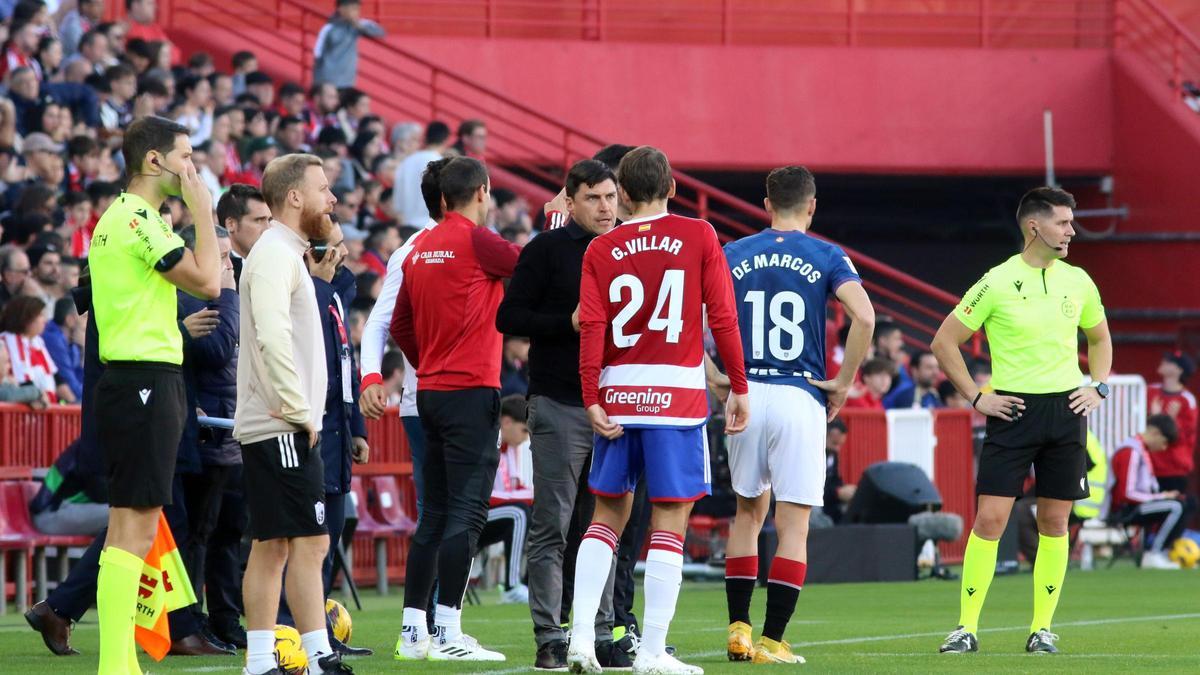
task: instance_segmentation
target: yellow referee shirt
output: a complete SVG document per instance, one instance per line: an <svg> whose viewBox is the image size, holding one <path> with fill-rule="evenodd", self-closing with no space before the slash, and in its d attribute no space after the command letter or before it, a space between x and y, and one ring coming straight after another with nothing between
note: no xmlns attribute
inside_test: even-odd
<svg viewBox="0 0 1200 675"><path fill-rule="evenodd" d="M182 257L183 241L164 221L158 211L142 198L132 193L123 193L102 215L94 232L88 259L92 289L92 304L99 337L99 354L102 362L131 361L182 364L182 339L177 322L177 297L175 287L159 273L168 270Z"/></svg>
<svg viewBox="0 0 1200 675"><path fill-rule="evenodd" d="M989 342L992 361L992 386L999 391L1033 394L1064 392L1079 387L1083 381L1078 361L1078 328L1089 329L1099 324L1105 317L1097 287L1084 270L1059 260L1044 269L1030 266L1017 254L990 270L965 294L953 314L972 331L983 327Z"/></svg>

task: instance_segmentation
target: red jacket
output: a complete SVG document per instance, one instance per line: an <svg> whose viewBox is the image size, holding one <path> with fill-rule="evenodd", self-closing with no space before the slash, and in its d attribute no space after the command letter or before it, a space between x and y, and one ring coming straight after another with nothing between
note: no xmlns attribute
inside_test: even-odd
<svg viewBox="0 0 1200 675"><path fill-rule="evenodd" d="M404 263L404 282L398 294L390 328L391 335L417 371L419 390L445 391L484 387L499 388L502 337L495 327L496 312L504 293L502 280L511 277L520 251L518 247L457 213L449 213L438 226L427 231Z"/></svg>
<svg viewBox="0 0 1200 675"><path fill-rule="evenodd" d="M1147 407L1150 415L1165 414L1169 416L1175 421L1178 428L1178 440L1163 452L1150 453L1155 475L1162 477L1188 476L1193 471L1194 465L1198 418L1196 400L1192 393L1185 389L1171 393L1165 392L1160 384L1149 386L1147 394Z"/></svg>

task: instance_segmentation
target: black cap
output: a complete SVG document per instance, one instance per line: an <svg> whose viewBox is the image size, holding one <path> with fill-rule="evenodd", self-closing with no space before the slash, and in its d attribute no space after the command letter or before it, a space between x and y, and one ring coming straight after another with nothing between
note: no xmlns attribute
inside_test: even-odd
<svg viewBox="0 0 1200 675"><path fill-rule="evenodd" d="M1172 352L1165 352L1163 356L1163 361L1168 361L1174 364L1182 370L1181 381L1186 381L1195 371L1196 365L1192 358L1180 350Z"/></svg>

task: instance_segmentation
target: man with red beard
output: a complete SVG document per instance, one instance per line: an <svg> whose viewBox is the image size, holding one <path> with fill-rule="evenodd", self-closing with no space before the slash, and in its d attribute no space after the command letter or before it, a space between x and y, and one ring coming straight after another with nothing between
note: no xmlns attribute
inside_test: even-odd
<svg viewBox="0 0 1200 675"><path fill-rule="evenodd" d="M242 270L240 343L246 347L238 364L238 396L234 435L242 446L246 492L252 547L243 582L248 647L245 674L260 675L275 671L274 630L285 565L288 602L308 658L310 673L351 673L330 646L325 627L322 566L329 544L325 514L324 468L319 443L327 386L324 337L314 286L304 259L310 240L326 240L333 229L329 215L336 201L319 158L308 154L291 154L272 161L264 171L262 192L275 218L247 257Z"/></svg>

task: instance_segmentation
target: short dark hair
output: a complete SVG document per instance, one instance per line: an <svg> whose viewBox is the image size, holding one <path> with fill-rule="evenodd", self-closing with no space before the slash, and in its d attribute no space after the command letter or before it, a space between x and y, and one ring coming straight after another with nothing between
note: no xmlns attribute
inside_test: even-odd
<svg viewBox="0 0 1200 675"><path fill-rule="evenodd" d="M872 339L873 344L883 337L888 336L895 332L900 330L899 325L889 320L881 320L876 324Z"/></svg>
<svg viewBox="0 0 1200 675"><path fill-rule="evenodd" d="M218 224L223 226L231 217L234 221L238 221L249 212L249 201L254 200L266 203L264 196L259 189L251 185L242 183L235 183L220 197L217 207Z"/></svg>
<svg viewBox="0 0 1200 675"><path fill-rule="evenodd" d="M69 295L59 299L55 302L53 310L53 321L60 326L64 324L69 316L73 314L78 314L74 299Z"/></svg>
<svg viewBox="0 0 1200 675"><path fill-rule="evenodd" d="M85 32L80 39L78 47L81 49L89 45L101 36L107 37L104 33L96 28L94 28Z"/></svg>
<svg viewBox="0 0 1200 675"><path fill-rule="evenodd" d="M186 75L180 82L178 86L179 92L184 95L193 90L203 82L207 82L207 79L198 75Z"/></svg>
<svg viewBox="0 0 1200 675"><path fill-rule="evenodd" d="M1179 439L1179 430L1175 420L1165 414L1151 415L1147 420L1147 427L1153 426L1158 429L1170 444L1174 444Z"/></svg>
<svg viewBox="0 0 1200 675"><path fill-rule="evenodd" d="M766 180L766 192L773 208L779 211L790 211L802 206L815 196L816 192L815 180L813 174L804 166L786 166L777 168L770 172Z"/></svg>
<svg viewBox="0 0 1200 675"><path fill-rule="evenodd" d="M863 366L861 371L863 376L868 376L885 372L893 376L895 375L894 364L889 359L883 358L873 358L866 361Z"/></svg>
<svg viewBox="0 0 1200 675"><path fill-rule="evenodd" d="M129 64L120 63L107 68L104 72L104 77L110 84L115 81L131 76L136 77L136 72Z"/></svg>
<svg viewBox="0 0 1200 675"><path fill-rule="evenodd" d="M497 206L501 208L505 206L509 203L517 199L516 193L511 190L504 188L496 188L492 190L492 196Z"/></svg>
<svg viewBox="0 0 1200 675"><path fill-rule="evenodd" d="M847 426L843 420L839 417L836 417L828 423L827 430L837 430L843 433L847 433Z"/></svg>
<svg viewBox="0 0 1200 675"><path fill-rule="evenodd" d="M246 74L245 81L246 85L249 86L264 84L273 85L273 80L270 75L262 71L254 71Z"/></svg>
<svg viewBox="0 0 1200 675"><path fill-rule="evenodd" d="M101 199L106 198L114 198L120 195L122 191L121 186L117 183L106 181L95 181L87 186L86 190L88 195L92 200L94 204L98 204Z"/></svg>
<svg viewBox="0 0 1200 675"><path fill-rule="evenodd" d="M85 203L93 202L91 198L85 191L68 191L60 198L60 204L65 208L70 208Z"/></svg>
<svg viewBox="0 0 1200 675"><path fill-rule="evenodd" d="M153 60L154 54L151 50L149 42L141 38L128 38L125 45L125 50L128 55L135 56L149 60Z"/></svg>
<svg viewBox="0 0 1200 675"><path fill-rule="evenodd" d="M479 188L488 184L489 174L483 163L473 158L467 157L454 157L442 167L438 177L438 183L439 189L445 201L447 210L453 210L468 204L471 199Z"/></svg>
<svg viewBox="0 0 1200 675"><path fill-rule="evenodd" d="M450 127L443 122L438 120L434 120L429 123L425 130L425 135L424 139L425 145L438 145L444 143L450 136Z"/></svg>
<svg viewBox="0 0 1200 675"><path fill-rule="evenodd" d="M127 174L131 176L143 169L142 163L149 151L157 151L165 155L174 148L176 137L181 135L187 137L190 131L182 125L158 116L147 116L134 121L125 132L122 149Z"/></svg>
<svg viewBox="0 0 1200 675"><path fill-rule="evenodd" d="M500 415L503 417L508 417L519 423L527 423L528 415L526 398L520 394L512 394L502 398L500 402Z"/></svg>
<svg viewBox="0 0 1200 675"><path fill-rule="evenodd" d="M304 96L305 90L301 85L293 81L289 81L282 84L279 90L279 95L281 99L299 94Z"/></svg>
<svg viewBox="0 0 1200 675"><path fill-rule="evenodd" d="M601 149L594 154L592 159L599 161L607 165L610 170L616 172L622 159L631 151L635 149L635 146L620 144L610 144Z"/></svg>
<svg viewBox="0 0 1200 675"><path fill-rule="evenodd" d="M629 152L620 162L617 172L621 187L633 203L647 203L669 197L672 183L671 167L665 154L651 146L641 146Z"/></svg>
<svg viewBox="0 0 1200 675"><path fill-rule="evenodd" d="M244 51L237 51L232 55L231 64L234 69L238 69L250 61L258 59L252 51L242 50Z"/></svg>
<svg viewBox="0 0 1200 675"><path fill-rule="evenodd" d="M192 54L188 59L187 64L189 68L198 68L204 66L213 64L213 58L208 52L199 51Z"/></svg>
<svg viewBox="0 0 1200 675"><path fill-rule="evenodd" d="M28 296L18 296L11 299L6 303L0 316L0 331L13 333L20 335L25 331L26 327L40 315L46 306L45 302L39 298Z"/></svg>
<svg viewBox="0 0 1200 675"><path fill-rule="evenodd" d="M385 381L390 379L395 372L403 369L403 354L398 350L393 349L388 351L383 355L380 373Z"/></svg>
<svg viewBox="0 0 1200 675"><path fill-rule="evenodd" d="M354 87L347 87L341 91L339 99L341 106L347 108L352 107L358 103L363 98L369 96L364 92Z"/></svg>
<svg viewBox="0 0 1200 675"><path fill-rule="evenodd" d="M94 138L89 136L79 135L69 139L67 143L67 153L68 157L86 156L99 150L99 146Z"/></svg>
<svg viewBox="0 0 1200 675"><path fill-rule="evenodd" d="M355 5L360 5L362 0L337 0L336 5L339 8L344 6Z"/></svg>
<svg viewBox="0 0 1200 675"><path fill-rule="evenodd" d="M582 186L593 187L607 180L612 180L616 184L616 176L611 168L603 162L593 159L585 159L577 162L569 169L565 181L566 196L573 198Z"/></svg>
<svg viewBox="0 0 1200 675"><path fill-rule="evenodd" d="M29 259L31 267L37 267L42 259L47 255L57 255L61 259L61 252L57 247L45 245L33 245L27 251L27 256Z"/></svg>
<svg viewBox="0 0 1200 675"><path fill-rule="evenodd" d="M457 135L459 139L461 139L471 134L476 130L480 128L486 128L486 124L481 119L468 119L461 122L457 130Z"/></svg>
<svg viewBox="0 0 1200 675"><path fill-rule="evenodd" d="M282 131L291 126L296 124L303 125L304 121L301 117L293 115L289 115L280 117L277 127L277 131Z"/></svg>
<svg viewBox="0 0 1200 675"><path fill-rule="evenodd" d="M160 78L150 75L144 75L138 78L137 85L137 95L148 94L163 97L169 96L170 93L165 84Z"/></svg>
<svg viewBox="0 0 1200 675"><path fill-rule="evenodd" d="M1076 205L1076 201L1072 194L1061 189L1050 187L1040 187L1028 191L1021 199L1017 212L1017 220L1019 225L1023 225L1025 221L1031 217L1045 217L1050 215L1055 207L1062 206L1074 209Z"/></svg>
<svg viewBox="0 0 1200 675"><path fill-rule="evenodd" d="M919 367L921 363L921 360L927 357L937 357L930 351L922 350L915 353L915 354L911 359L911 363L912 367Z"/></svg>
<svg viewBox="0 0 1200 675"><path fill-rule="evenodd" d="M959 393L951 380L947 379L940 382L936 387L938 395L943 403L953 396Z"/></svg>
<svg viewBox="0 0 1200 675"><path fill-rule="evenodd" d="M338 144L348 145L348 139L344 130L337 126L326 126L321 129L317 136L317 144L323 146L328 146Z"/></svg>
<svg viewBox="0 0 1200 675"><path fill-rule="evenodd" d="M440 175L443 168L449 163L451 158L443 158L428 163L422 177L420 186L423 200L432 219L440 221L444 215L442 207L443 199L440 187ZM424 225L414 223L405 225Z"/></svg>

